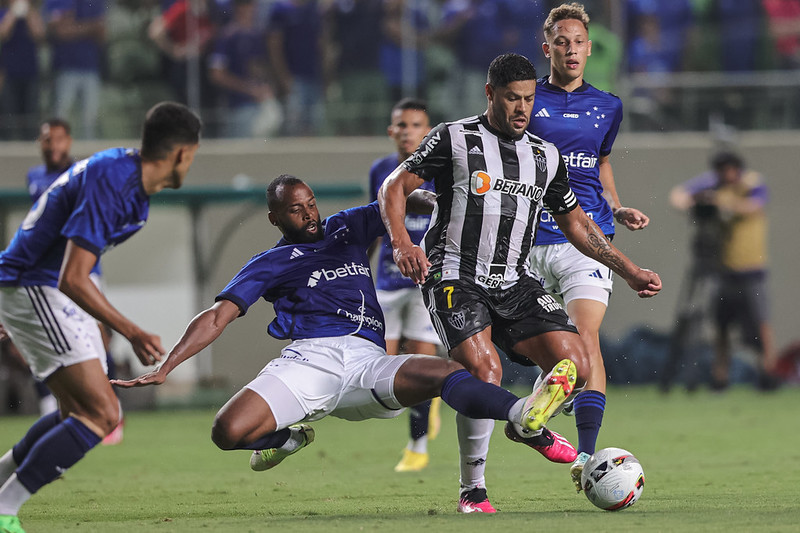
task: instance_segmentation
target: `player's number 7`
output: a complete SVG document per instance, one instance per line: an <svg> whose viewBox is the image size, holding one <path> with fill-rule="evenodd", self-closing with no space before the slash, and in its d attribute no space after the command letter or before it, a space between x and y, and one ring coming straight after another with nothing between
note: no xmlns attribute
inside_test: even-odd
<svg viewBox="0 0 800 533"><path fill-rule="evenodd" d="M447 305L448 309L452 308L453 307L452 302L452 295L454 291L454 287L452 286L448 286L443 288L443 290L447 297Z"/></svg>

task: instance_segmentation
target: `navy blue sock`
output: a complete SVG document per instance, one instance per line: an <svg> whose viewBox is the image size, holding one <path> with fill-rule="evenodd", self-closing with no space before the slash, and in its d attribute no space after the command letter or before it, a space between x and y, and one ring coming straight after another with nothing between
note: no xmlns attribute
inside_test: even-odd
<svg viewBox="0 0 800 533"><path fill-rule="evenodd" d="M61 422L60 413L56 411L43 416L39 419L31 426L26 434L12 449L12 454L14 461L17 465L21 465L34 445L40 438L54 427Z"/></svg>
<svg viewBox="0 0 800 533"><path fill-rule="evenodd" d="M519 398L513 394L495 385L484 382L474 377L467 370L463 369L450 374L445 378L442 388L441 397L444 402L463 415L476 419L484 419L507 420L509 411Z"/></svg>
<svg viewBox="0 0 800 533"><path fill-rule="evenodd" d="M34 380L34 384L39 398L43 398L47 396L52 394L49 388L45 384L45 383L39 380Z"/></svg>
<svg viewBox="0 0 800 533"><path fill-rule="evenodd" d="M590 454L594 454L597 439L604 413L606 398L604 394L598 391L592 390L585 390L577 395L574 401L574 407L576 426L578 434L578 453L584 452Z"/></svg>
<svg viewBox="0 0 800 533"><path fill-rule="evenodd" d="M31 494L37 492L40 488L56 479L66 470L76 463L91 449L103 440L76 418L70 417L51 429L35 443L16 472L18 480Z"/></svg>
<svg viewBox="0 0 800 533"><path fill-rule="evenodd" d="M410 410L410 434L412 440L417 440L426 435L428 431L430 407L431 407L431 399L413 406Z"/></svg>
<svg viewBox="0 0 800 533"><path fill-rule="evenodd" d="M284 429L268 434L249 444L236 446L232 449L238 449L261 450L280 447L287 442L291 435L291 431L288 427Z"/></svg>

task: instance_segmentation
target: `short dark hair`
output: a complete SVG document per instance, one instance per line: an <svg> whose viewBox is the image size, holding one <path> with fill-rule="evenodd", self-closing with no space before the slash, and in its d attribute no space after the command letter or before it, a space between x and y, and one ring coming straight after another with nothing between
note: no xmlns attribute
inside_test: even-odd
<svg viewBox="0 0 800 533"><path fill-rule="evenodd" d="M267 187L266 194L269 211L275 211L278 207L281 200L278 196L278 189L285 187L290 187L305 183L304 181L292 175L286 174L282 174L271 181Z"/></svg>
<svg viewBox="0 0 800 533"><path fill-rule="evenodd" d="M163 160L176 145L194 145L199 143L202 122L196 114L184 105L176 102L161 102L152 107L146 114L142 129L141 157L145 160Z"/></svg>
<svg viewBox="0 0 800 533"><path fill-rule="evenodd" d="M536 80L536 70L532 63L524 56L514 53L506 53L495 58L491 63L488 70L487 80L487 84L493 87L505 87L510 83L517 81Z"/></svg>
<svg viewBox="0 0 800 533"><path fill-rule="evenodd" d="M422 112L428 113L427 104L424 100L413 98L407 97L398 101L392 108L391 112L392 114L396 111L413 110L424 111Z"/></svg>
<svg viewBox="0 0 800 533"><path fill-rule="evenodd" d="M726 167L731 166L738 169L744 169L744 162L742 158L734 152L722 151L714 155L711 160L711 166L715 171L719 171Z"/></svg>
<svg viewBox="0 0 800 533"><path fill-rule="evenodd" d="M57 117L52 117L40 123L40 129L46 125L50 128L59 127L63 128L67 134L67 135L71 135L71 127L68 121L64 119Z"/></svg>

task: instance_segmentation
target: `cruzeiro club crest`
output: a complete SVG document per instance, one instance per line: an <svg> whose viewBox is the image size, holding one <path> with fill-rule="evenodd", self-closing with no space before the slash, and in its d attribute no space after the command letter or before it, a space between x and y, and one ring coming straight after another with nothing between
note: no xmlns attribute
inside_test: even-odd
<svg viewBox="0 0 800 533"><path fill-rule="evenodd" d="M447 319L449 324L454 328L458 330L463 330L466 324L466 320L465 315L463 311L459 311L451 314Z"/></svg>

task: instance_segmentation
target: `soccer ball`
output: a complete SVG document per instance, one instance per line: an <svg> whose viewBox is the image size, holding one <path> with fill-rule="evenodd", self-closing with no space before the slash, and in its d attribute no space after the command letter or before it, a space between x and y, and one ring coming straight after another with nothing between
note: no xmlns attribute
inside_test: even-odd
<svg viewBox="0 0 800 533"><path fill-rule="evenodd" d="M638 460L628 451L618 448L606 448L598 451L588 459L584 466L581 477L581 484L584 492L591 503L604 510L614 511L626 508L634 504L642 494L645 481L643 470Z"/></svg>

